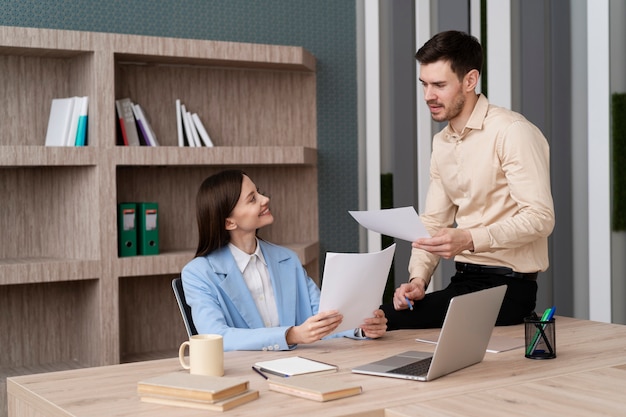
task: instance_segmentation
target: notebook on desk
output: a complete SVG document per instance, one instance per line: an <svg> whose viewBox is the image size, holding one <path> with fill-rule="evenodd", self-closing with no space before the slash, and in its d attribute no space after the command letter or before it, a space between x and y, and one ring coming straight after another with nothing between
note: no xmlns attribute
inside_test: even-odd
<svg viewBox="0 0 626 417"><path fill-rule="evenodd" d="M422 381L429 381L482 361L484 357L506 290L506 285L495 287L455 297L450 302L435 351L431 352L408 351L374 362L354 368L352 372L356 373Z"/></svg>

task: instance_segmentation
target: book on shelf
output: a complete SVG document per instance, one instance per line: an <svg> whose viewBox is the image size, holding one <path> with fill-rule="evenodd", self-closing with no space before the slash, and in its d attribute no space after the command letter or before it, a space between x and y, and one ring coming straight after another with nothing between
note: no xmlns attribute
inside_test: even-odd
<svg viewBox="0 0 626 417"><path fill-rule="evenodd" d="M159 224L158 203L154 202L138 202L136 206L137 208L137 253L140 255L159 255Z"/></svg>
<svg viewBox="0 0 626 417"><path fill-rule="evenodd" d="M67 135L65 139L65 146L75 146L76 132L77 134L79 115L80 115L82 98L78 97L73 97L72 99L73 101L72 114L70 118L70 124L69 129Z"/></svg>
<svg viewBox="0 0 626 417"><path fill-rule="evenodd" d="M133 110L133 104L130 98L123 98L115 101L118 118L119 122L119 126L123 144L125 146L140 146L140 142Z"/></svg>
<svg viewBox="0 0 626 417"><path fill-rule="evenodd" d="M136 214L137 208L137 203L124 202L126 203L118 203L118 256L120 257L137 256L137 218Z"/></svg>
<svg viewBox="0 0 626 417"><path fill-rule="evenodd" d="M77 99L76 106L78 106L78 117L76 135L73 144L75 146L87 146L87 137L88 115L88 96L78 97Z"/></svg>
<svg viewBox="0 0 626 417"><path fill-rule="evenodd" d="M213 402L209 401L181 399L170 397L151 395L143 395L140 397L141 401L151 403L199 409L215 411L226 411L259 398L259 394L258 390L248 390L244 392L223 400Z"/></svg>
<svg viewBox="0 0 626 417"><path fill-rule="evenodd" d="M189 120L186 115L188 113L184 104L181 104L180 110L182 121L184 135L185 143L190 147L195 147L195 142L193 138L191 127L189 123Z"/></svg>
<svg viewBox="0 0 626 417"><path fill-rule="evenodd" d="M47 131L45 142L45 146L86 146L86 140L88 96L80 97L58 98L52 99Z"/></svg>
<svg viewBox="0 0 626 417"><path fill-rule="evenodd" d="M175 103L176 107L177 134L178 144L179 147L183 147L185 146L185 142L183 130L183 124L181 112L181 103L180 99L176 99Z"/></svg>
<svg viewBox="0 0 626 417"><path fill-rule="evenodd" d="M261 371L264 372L283 377L291 377L296 375L311 374L319 374L337 372L338 366L306 358L298 356L289 357L266 361L262 361L255 363L255 367Z"/></svg>
<svg viewBox="0 0 626 417"><path fill-rule="evenodd" d="M245 393L249 390L249 381L243 379L227 377L216 377L192 374L185 372L172 372L143 380L138 382L137 387L137 391L139 395L153 398L163 398L172 400L189 401L195 401L207 403L213 403L226 400Z"/></svg>
<svg viewBox="0 0 626 417"><path fill-rule="evenodd" d="M74 106L74 97L68 98L56 98L52 99L46 136L45 139L45 146L66 146L72 118Z"/></svg>
<svg viewBox="0 0 626 417"><path fill-rule="evenodd" d="M200 147L202 146L197 129L192 119L191 115L192 114L188 111L187 110L184 116L186 117L189 128L191 135L191 139L193 140L195 148L196 147Z"/></svg>
<svg viewBox="0 0 626 417"><path fill-rule="evenodd" d="M132 109L138 126L138 130L143 138L146 146L159 146L156 136L148 119L142 107L138 104L133 104Z"/></svg>
<svg viewBox="0 0 626 417"><path fill-rule="evenodd" d="M299 375L287 378L268 378L268 386L270 390L308 399L322 402L334 400L351 396L357 395L362 393L362 387L359 385L342 381L330 376L302 375Z"/></svg>
<svg viewBox="0 0 626 417"><path fill-rule="evenodd" d="M191 117L198 132L199 136L202 140L205 146L208 147L212 147L214 146L212 141L201 120L198 114L194 112L191 116Z"/></svg>
<svg viewBox="0 0 626 417"><path fill-rule="evenodd" d="M199 115L191 112L187 109L186 105L181 102L180 99L176 99L176 114L178 141L178 146L201 147L213 147L214 144L210 136Z"/></svg>

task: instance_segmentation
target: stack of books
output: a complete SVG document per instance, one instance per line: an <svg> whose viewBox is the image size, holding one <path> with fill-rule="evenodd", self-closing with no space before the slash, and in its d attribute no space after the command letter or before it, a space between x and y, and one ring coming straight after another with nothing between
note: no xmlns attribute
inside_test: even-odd
<svg viewBox="0 0 626 417"><path fill-rule="evenodd" d="M116 100L116 108L118 119L119 136L121 139L120 144L124 146L159 146L159 142L145 113L140 105L132 102L130 98L123 98Z"/></svg>
<svg viewBox="0 0 626 417"><path fill-rule="evenodd" d="M298 356L293 356L273 360L256 362L253 369L267 380L269 389L275 391L306 399L322 402L358 395L362 393L362 386L351 383L345 382L333 376L329 377L325 375L335 373L339 370L336 365Z"/></svg>
<svg viewBox="0 0 626 417"><path fill-rule="evenodd" d="M209 147L213 147L214 145L205 127L197 113L191 113L181 101L180 99L175 100L176 110L177 131L178 139L178 145L181 147L187 146L192 147L200 147L204 146Z"/></svg>
<svg viewBox="0 0 626 417"><path fill-rule="evenodd" d="M82 97L56 98L52 100L45 142L45 146L86 146L87 140L88 96Z"/></svg>
<svg viewBox="0 0 626 417"><path fill-rule="evenodd" d="M249 381L235 378L206 376L191 374L184 372L173 372L138 382L138 391L141 401L159 404L217 411L225 411L259 398L259 391L249 389Z"/></svg>

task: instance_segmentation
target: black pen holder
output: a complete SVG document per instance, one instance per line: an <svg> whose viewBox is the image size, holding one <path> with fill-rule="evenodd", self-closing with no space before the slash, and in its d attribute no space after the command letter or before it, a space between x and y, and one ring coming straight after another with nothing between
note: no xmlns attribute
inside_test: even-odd
<svg viewBox="0 0 626 417"><path fill-rule="evenodd" d="M549 359L556 358L555 318L553 318L547 321L543 321L532 317L528 317L524 319L525 329L525 357L533 359Z"/></svg>

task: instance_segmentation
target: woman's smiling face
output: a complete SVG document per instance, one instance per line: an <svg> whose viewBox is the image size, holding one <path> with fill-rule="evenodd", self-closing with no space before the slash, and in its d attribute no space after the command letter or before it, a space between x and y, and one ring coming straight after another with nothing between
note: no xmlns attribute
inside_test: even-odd
<svg viewBox="0 0 626 417"><path fill-rule="evenodd" d="M246 233L256 233L256 230L262 227L273 223L273 216L269 207L270 198L259 193L259 190L249 177L244 175L243 177L241 191L239 199L236 205L227 219L227 229L231 231L237 230Z"/></svg>

